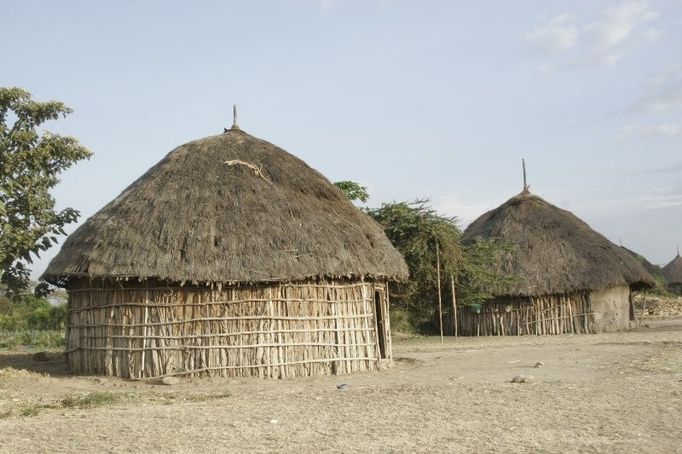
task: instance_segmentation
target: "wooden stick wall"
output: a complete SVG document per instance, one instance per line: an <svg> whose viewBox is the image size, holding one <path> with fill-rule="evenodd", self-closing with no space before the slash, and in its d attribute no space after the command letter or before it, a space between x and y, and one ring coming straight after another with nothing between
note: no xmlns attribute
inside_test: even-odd
<svg viewBox="0 0 682 454"><path fill-rule="evenodd" d="M582 292L569 295L557 295L504 302L489 302L481 306L480 313L473 312L470 308L464 307L458 309L458 334L467 336L510 335L581 333L595 333L594 322L588 294ZM452 332L451 324L448 331Z"/></svg>
<svg viewBox="0 0 682 454"><path fill-rule="evenodd" d="M177 375L209 375L231 377L253 376L278 378L364 371L378 368L382 360L378 345L379 325L384 328L385 359L390 359L390 337L385 284L368 282L350 283L281 284L221 288L142 285L127 286L115 283L97 282L97 286L86 282L69 290L69 308L67 334L68 363L74 372L84 374L103 374L136 379L146 379ZM379 293L385 319L380 323L376 320L375 291Z"/></svg>

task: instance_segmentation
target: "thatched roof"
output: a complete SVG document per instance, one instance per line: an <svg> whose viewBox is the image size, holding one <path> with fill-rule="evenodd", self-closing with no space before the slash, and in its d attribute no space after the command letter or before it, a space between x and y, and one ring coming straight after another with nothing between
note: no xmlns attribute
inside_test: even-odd
<svg viewBox="0 0 682 454"><path fill-rule="evenodd" d="M642 265L621 248L598 233L569 211L563 210L530 193L525 192L512 198L499 207L484 214L472 223L463 233L463 243L470 244L478 238L497 239L514 247L512 251L501 254L494 266L495 272L516 276L515 282L503 288L494 290L495 296L532 296L569 293L574 291L603 289L625 284L638 288L651 286L654 280Z"/></svg>
<svg viewBox="0 0 682 454"><path fill-rule="evenodd" d="M625 251L633 257L643 266L646 271L650 273L652 277L657 278L662 277L661 271L661 267L650 262L645 257L640 254L625 247L626 246L621 246Z"/></svg>
<svg viewBox="0 0 682 454"><path fill-rule="evenodd" d="M682 258L678 250L678 252L675 258L665 266L662 269L662 273L665 279L668 284L682 284Z"/></svg>
<svg viewBox="0 0 682 454"><path fill-rule="evenodd" d="M180 145L70 235L43 275L44 280L58 284L72 276L154 278L179 282L208 283L235 283L302 280L312 278L339 277L404 279L409 275L403 258L391 244L378 224L351 203L338 188L301 160L272 144L234 128L222 134Z"/></svg>

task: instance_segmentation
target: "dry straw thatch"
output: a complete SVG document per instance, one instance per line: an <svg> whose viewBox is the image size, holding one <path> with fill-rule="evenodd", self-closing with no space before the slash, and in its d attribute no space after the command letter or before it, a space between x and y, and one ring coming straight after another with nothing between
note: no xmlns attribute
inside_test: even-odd
<svg viewBox="0 0 682 454"><path fill-rule="evenodd" d="M70 277L154 278L183 283L239 283L300 281L313 278L374 278L405 279L409 273L402 257L392 246L378 225L349 202L340 190L301 160L272 144L234 128L222 134L184 144L174 150L71 234L44 274L44 278L55 284L62 284Z"/></svg>
<svg viewBox="0 0 682 454"><path fill-rule="evenodd" d="M658 277L661 273L661 267L655 265L648 260L643 256L629 249L624 246L621 246L624 251L625 251L638 261L644 268L648 272L649 272L652 277Z"/></svg>
<svg viewBox="0 0 682 454"><path fill-rule="evenodd" d="M514 277L510 282L490 291L494 297L477 312L462 310L458 318L460 332L465 335L514 335L533 334L590 333L627 327L630 318L628 293L632 290L653 286L654 279L630 253L606 239L569 211L563 210L528 192L526 187L523 192L475 220L463 233L463 243L471 243L480 238L497 239L513 247L500 254L493 266L493 271Z"/></svg>
<svg viewBox="0 0 682 454"><path fill-rule="evenodd" d="M504 288L495 290L496 296L521 297L544 295L558 295L576 292L599 290L626 284L636 289L651 286L654 281L651 275L628 253L595 231L571 212L561 209L532 194L525 192L510 199L499 207L482 215L467 228L463 235L463 243L471 243L479 237L497 239L516 246L515 250L500 257L495 266L496 271L516 276L518 280Z"/></svg>
<svg viewBox="0 0 682 454"><path fill-rule="evenodd" d="M176 375L287 377L373 370L392 358L386 281L407 279L408 268L379 225L358 209L326 178L284 150L234 127L223 134L194 141L178 147L70 235L44 274L45 279L69 290L69 311L66 337L69 366L76 372L144 379Z"/></svg>
<svg viewBox="0 0 682 454"><path fill-rule="evenodd" d="M678 251L678 252L675 258L665 266L661 270L666 282L670 285L678 286L682 286L682 257Z"/></svg>

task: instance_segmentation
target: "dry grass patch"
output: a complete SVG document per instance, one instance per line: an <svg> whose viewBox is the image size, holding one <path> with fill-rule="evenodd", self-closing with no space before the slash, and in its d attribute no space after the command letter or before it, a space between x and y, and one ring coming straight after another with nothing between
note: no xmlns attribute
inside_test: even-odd
<svg viewBox="0 0 682 454"><path fill-rule="evenodd" d="M100 406L112 404L119 402L125 397L125 395L108 392L94 392L84 395L68 396L60 401L62 408L71 408L88 409Z"/></svg>

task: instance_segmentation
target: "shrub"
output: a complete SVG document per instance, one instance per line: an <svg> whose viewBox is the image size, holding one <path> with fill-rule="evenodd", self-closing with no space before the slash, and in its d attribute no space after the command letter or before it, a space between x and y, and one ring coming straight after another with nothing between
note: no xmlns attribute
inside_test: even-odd
<svg viewBox="0 0 682 454"><path fill-rule="evenodd" d="M65 347L65 342L64 331L25 330L15 331L6 331L0 330L0 349L16 349L20 347L60 348Z"/></svg>
<svg viewBox="0 0 682 454"><path fill-rule="evenodd" d="M0 331L48 330L63 330L65 326L67 308L66 304L52 306L46 299L32 295L24 295L20 301L12 303L7 300L0 301Z"/></svg>
<svg viewBox="0 0 682 454"><path fill-rule="evenodd" d="M410 314L406 310L398 308L392 308L390 312L390 322L391 332L394 333L406 334L409 335L414 334L414 329L411 323L410 318Z"/></svg>

